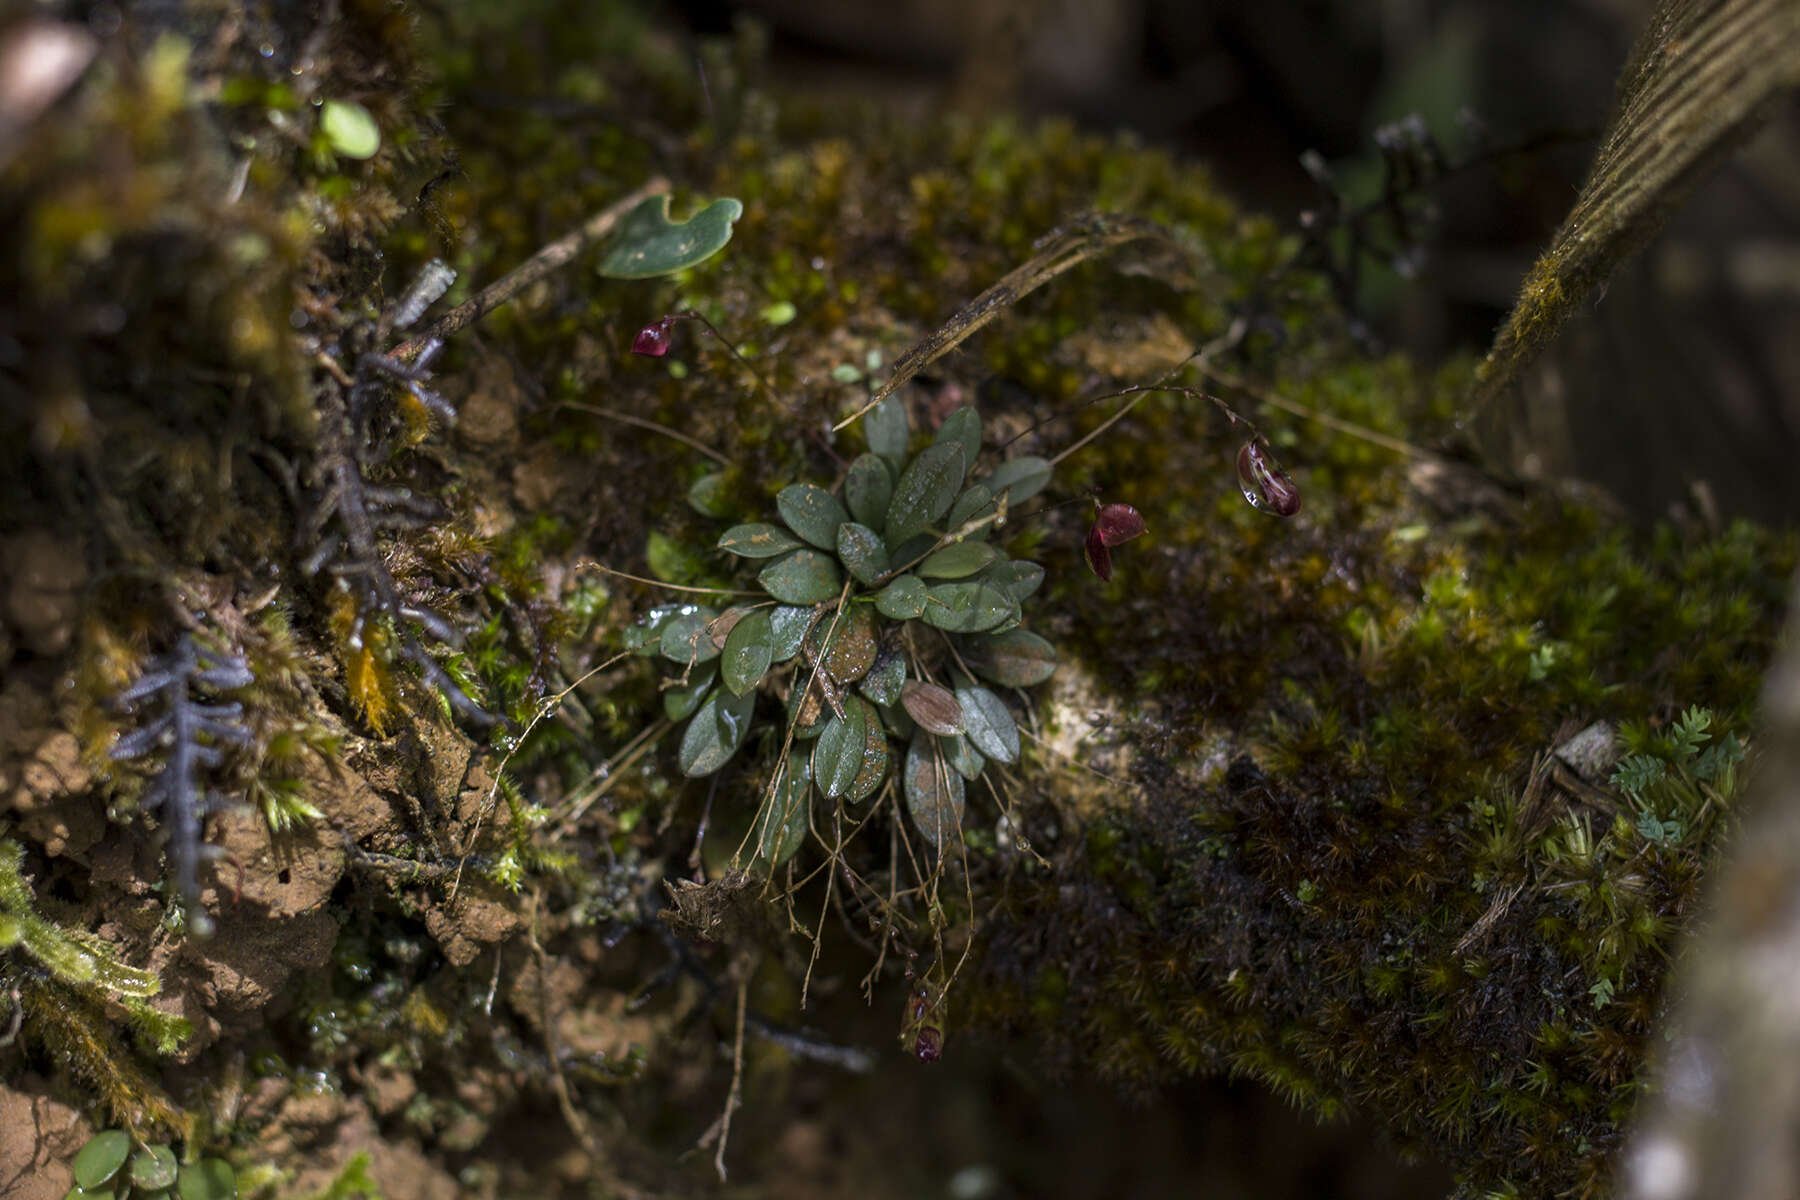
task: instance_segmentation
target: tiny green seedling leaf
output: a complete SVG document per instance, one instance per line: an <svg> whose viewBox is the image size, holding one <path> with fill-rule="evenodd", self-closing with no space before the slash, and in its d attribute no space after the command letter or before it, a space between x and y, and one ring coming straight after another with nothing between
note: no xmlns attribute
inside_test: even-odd
<svg viewBox="0 0 1800 1200"><path fill-rule="evenodd" d="M184 1167L181 1171L177 1190L180 1200L235 1200L238 1194L235 1173L230 1164L219 1158L205 1158Z"/></svg>
<svg viewBox="0 0 1800 1200"><path fill-rule="evenodd" d="M696 265L721 250L731 238L733 223L743 215L742 202L730 197L714 200L683 222L670 221L670 195L664 194L648 197L623 218L597 269L602 276L633 279L648 278L668 274Z"/></svg>
<svg viewBox="0 0 1800 1200"><path fill-rule="evenodd" d="M660 645L662 656L680 664L707 662L718 655L718 647L714 645L709 626L718 615L715 609L704 606L687 606L663 627Z"/></svg>
<svg viewBox="0 0 1800 1200"><path fill-rule="evenodd" d="M380 128L366 107L353 101L327 100L322 105L320 115L320 128L333 152L348 158L368 159L378 152L381 143Z"/></svg>
<svg viewBox="0 0 1800 1200"><path fill-rule="evenodd" d="M974 484L964 490L953 503L945 522L947 529L954 531L977 516L986 516L993 507L993 492L984 485ZM985 539L994 529L991 521L967 536L973 539Z"/></svg>
<svg viewBox="0 0 1800 1200"><path fill-rule="evenodd" d="M1018 614L1017 602L996 587L980 580L936 585L927 589L926 602L923 618L927 624L951 632L976 632L991 629Z"/></svg>
<svg viewBox="0 0 1800 1200"><path fill-rule="evenodd" d="M1023 560L1012 560L997 563L982 573L979 578L993 585L1010 596L1016 601L1023 601L1037 590L1045 578L1044 568L1039 564Z"/></svg>
<svg viewBox="0 0 1800 1200"><path fill-rule="evenodd" d="M986 764L984 757L970 742L964 734L938 737L939 746L945 760L964 779L971 782L979 777Z"/></svg>
<svg viewBox="0 0 1800 1200"><path fill-rule="evenodd" d="M130 1167L130 1176L133 1189L164 1189L174 1185L178 1170L178 1163L170 1147L166 1145L156 1145L144 1148L132 1156Z"/></svg>
<svg viewBox="0 0 1800 1200"><path fill-rule="evenodd" d="M898 702L905 679L905 658L896 652L878 661L875 667L865 674L859 685L859 690L876 704L885 706Z"/></svg>

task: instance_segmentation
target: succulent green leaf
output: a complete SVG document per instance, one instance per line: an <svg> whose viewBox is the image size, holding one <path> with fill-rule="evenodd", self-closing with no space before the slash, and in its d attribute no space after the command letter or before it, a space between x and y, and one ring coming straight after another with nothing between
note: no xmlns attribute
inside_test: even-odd
<svg viewBox="0 0 1800 1200"><path fill-rule="evenodd" d="M705 517L724 518L731 515L724 474L715 472L703 476L690 485L686 495L689 506Z"/></svg>
<svg viewBox="0 0 1800 1200"><path fill-rule="evenodd" d="M992 508L993 492L982 484L974 484L964 490L953 504L945 521L946 530L953 531L959 529L965 523L978 516L986 516ZM985 539L994 530L992 521L967 536L973 539Z"/></svg>
<svg viewBox="0 0 1800 1200"><path fill-rule="evenodd" d="M778 605L770 612L772 661L777 663L786 661L797 654L814 619L814 610L809 606Z"/></svg>
<svg viewBox="0 0 1800 1200"><path fill-rule="evenodd" d="M1035 592L1043 582L1045 571L1039 564L1023 560L1009 560L996 563L981 574L980 578L1005 592L1015 600L1021 602Z"/></svg>
<svg viewBox="0 0 1800 1200"><path fill-rule="evenodd" d="M717 656L718 648L713 641L710 625L719 616L715 609L705 606L687 605L663 627L660 648L663 656L682 665L705 662Z"/></svg>
<svg viewBox="0 0 1800 1200"><path fill-rule="evenodd" d="M945 759L963 779L972 782L979 777L986 764L985 758L970 742L965 735L938 736L939 747Z"/></svg>
<svg viewBox="0 0 1800 1200"><path fill-rule="evenodd" d="M867 723L874 716L866 702L852 695L843 702L844 715L831 717L813 747L811 760L813 777L822 793L829 798L835 799L847 794L862 768L867 744Z"/></svg>
<svg viewBox="0 0 1800 1200"><path fill-rule="evenodd" d="M181 1171L177 1190L180 1200L236 1200L237 1184L233 1168L223 1159L209 1157L187 1165Z"/></svg>
<svg viewBox="0 0 1800 1200"><path fill-rule="evenodd" d="M981 441L981 425L979 416L975 408L966 406L953 411L941 424L934 437L934 445L954 442L963 446L965 467L972 466L979 454Z"/></svg>
<svg viewBox="0 0 1800 1200"><path fill-rule="evenodd" d="M876 607L881 614L895 620L913 619L922 615L926 606L927 588L915 575L906 574L897 577L876 594Z"/></svg>
<svg viewBox="0 0 1800 1200"><path fill-rule="evenodd" d="M906 757L904 771L904 786L909 814L915 827L930 845L938 848L957 834L965 807L964 778L945 761L935 736L922 732L913 738Z"/></svg>
<svg viewBox="0 0 1800 1200"><path fill-rule="evenodd" d="M795 751L788 755L782 779L770 800L759 815L756 832L760 859L772 868L785 864L803 845L810 823L810 803L812 783L809 761L806 753Z"/></svg>
<svg viewBox="0 0 1800 1200"><path fill-rule="evenodd" d="M1053 468L1047 460L1036 456L1023 456L1002 462L981 481L996 495L1008 489L1008 503L1015 505L1038 494L1047 485Z"/></svg>
<svg viewBox="0 0 1800 1200"><path fill-rule="evenodd" d="M153 1145L140 1150L131 1157L130 1176L133 1189L157 1189L168 1188L175 1183L178 1170L178 1163L170 1147L166 1145Z"/></svg>
<svg viewBox="0 0 1800 1200"><path fill-rule="evenodd" d="M717 548L741 557L757 559L774 557L803 545L801 541L777 525L765 523L739 524L727 530L719 539Z"/></svg>
<svg viewBox="0 0 1800 1200"><path fill-rule="evenodd" d="M958 579L972 575L994 563L1001 557L1001 552L989 545L981 542L968 541L949 545L933 553L922 561L916 569L918 575L927 578Z"/></svg>
<svg viewBox="0 0 1800 1200"><path fill-rule="evenodd" d="M989 758L1005 763L1017 762L1020 749L1020 734L1016 723L1003 701L991 691L978 686L967 686L956 689L956 696L962 708L966 735L976 748Z"/></svg>
<svg viewBox="0 0 1800 1200"><path fill-rule="evenodd" d="M1056 669L1057 657L1054 647L1042 637L1024 630L1014 630L1003 633L968 639L961 650L962 660L978 675L1001 686L1020 687L1034 686L1047 680Z"/></svg>
<svg viewBox="0 0 1800 1200"><path fill-rule="evenodd" d="M893 470L880 455L869 453L860 456L851 463L845 485L845 499L852 517L856 522L872 528L884 524L891 500L895 480Z"/></svg>
<svg viewBox="0 0 1800 1200"><path fill-rule="evenodd" d="M97 1189L115 1176L130 1155L132 1146L130 1136L123 1130L112 1129L101 1132L88 1141L75 1156L71 1164L75 1184L86 1190Z"/></svg>
<svg viewBox="0 0 1800 1200"><path fill-rule="evenodd" d="M864 431L871 451L887 460L890 467L897 470L905 460L910 431L905 406L898 396L891 395L875 406L863 419Z"/></svg>
<svg viewBox="0 0 1800 1200"><path fill-rule="evenodd" d="M718 198L683 222L671 222L669 194L648 197L625 215L599 264L599 275L615 278L646 278L669 274L697 264L721 250L731 237L732 225L743 213L742 203L734 198Z"/></svg>
<svg viewBox="0 0 1800 1200"><path fill-rule="evenodd" d="M905 660L900 653L890 653L879 661L860 681L859 690L877 705L889 705L898 702L905 679Z"/></svg>
<svg viewBox="0 0 1800 1200"><path fill-rule="evenodd" d="M352 159L369 159L379 150L381 142L379 126L367 108L353 101L325 100L320 111L320 128L332 150L336 153Z"/></svg>
<svg viewBox="0 0 1800 1200"><path fill-rule="evenodd" d="M837 527L851 519L848 512L835 496L824 489L811 484L799 483L783 488L777 496L778 510L788 527L812 545L830 551L837 549Z"/></svg>
<svg viewBox="0 0 1800 1200"><path fill-rule="evenodd" d="M926 601L923 618L928 624L947 631L968 633L991 629L1017 615L1017 602L996 587L981 581L971 580L962 582L942 584L927 588Z"/></svg>
<svg viewBox="0 0 1800 1200"><path fill-rule="evenodd" d="M839 560L857 581L870 586L889 570L891 565L886 547L880 536L872 529L858 522L846 522L838 527L836 548Z"/></svg>
<svg viewBox="0 0 1800 1200"><path fill-rule="evenodd" d="M891 750L879 716L871 710L865 716L865 740L862 764L845 797L850 803L856 803L873 795L887 775L891 760Z"/></svg>
<svg viewBox="0 0 1800 1200"><path fill-rule="evenodd" d="M682 613L688 606L680 605L662 605L651 609L638 617L633 623L622 631L621 639L623 647L627 652L645 656L655 655L659 650L663 633L669 623Z"/></svg>
<svg viewBox="0 0 1800 1200"><path fill-rule="evenodd" d="M721 655L720 668L725 686L735 695L742 695L754 688L773 663L773 632L770 610L759 608L740 619L729 634Z"/></svg>
<svg viewBox="0 0 1800 1200"><path fill-rule="evenodd" d="M764 590L776 599L790 605L812 605L832 600L837 597L842 581L840 572L835 559L817 550L799 549L761 569L758 578Z"/></svg>
<svg viewBox="0 0 1800 1200"><path fill-rule="evenodd" d="M757 695L753 690L741 697L733 696L727 689L717 688L706 698L687 725L678 753L678 763L685 776L696 777L712 774L725 764L742 745L749 733Z"/></svg>
<svg viewBox="0 0 1800 1200"><path fill-rule="evenodd" d="M700 706L708 691L716 681L718 673L716 663L708 663L694 669L687 684L674 686L663 692L663 705L666 716L673 721L684 720L693 714Z"/></svg>
<svg viewBox="0 0 1800 1200"><path fill-rule="evenodd" d="M948 511L962 483L965 466L964 450L960 442L952 441L932 445L918 455L904 470L897 481L887 517L884 533L887 544L896 547L940 521Z"/></svg>

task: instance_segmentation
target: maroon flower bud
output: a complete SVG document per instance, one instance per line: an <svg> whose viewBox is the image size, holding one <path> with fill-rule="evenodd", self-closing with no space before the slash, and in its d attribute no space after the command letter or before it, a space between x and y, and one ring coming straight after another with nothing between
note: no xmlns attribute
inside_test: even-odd
<svg viewBox="0 0 1800 1200"><path fill-rule="evenodd" d="M1253 440L1242 447L1237 455L1236 464L1240 487L1246 501L1260 511L1289 518L1301 508L1301 496L1292 480L1260 440Z"/></svg>
<svg viewBox="0 0 1800 1200"><path fill-rule="evenodd" d="M672 332L674 321L672 317L666 316L640 329L631 345L631 353L639 355L653 357L662 357L667 354L672 344Z"/></svg>
<svg viewBox="0 0 1800 1200"><path fill-rule="evenodd" d="M1099 534L1106 547L1116 546L1145 533L1145 523L1140 513L1131 504L1113 503L1102 506L1098 511L1093 530Z"/></svg>
<svg viewBox="0 0 1800 1200"><path fill-rule="evenodd" d="M1112 572L1110 552L1104 540L1101 530L1097 526L1091 530L1086 539L1084 548L1088 564L1095 574L1104 581L1110 582Z"/></svg>
<svg viewBox="0 0 1800 1200"><path fill-rule="evenodd" d="M1145 524L1141 515L1133 506L1123 503L1112 503L1100 507L1084 546L1086 557L1091 569L1105 582L1111 579L1111 563L1110 548L1139 536L1145 532Z"/></svg>
<svg viewBox="0 0 1800 1200"><path fill-rule="evenodd" d="M927 1063L938 1061L942 1051L942 1032L933 1026L926 1026L919 1029L916 1036L913 1051L918 1062Z"/></svg>

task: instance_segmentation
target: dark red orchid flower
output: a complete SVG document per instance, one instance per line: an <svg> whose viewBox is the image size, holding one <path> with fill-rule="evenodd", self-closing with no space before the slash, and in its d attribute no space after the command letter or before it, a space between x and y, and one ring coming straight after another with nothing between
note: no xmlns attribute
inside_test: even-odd
<svg viewBox="0 0 1800 1200"><path fill-rule="evenodd" d="M1145 524L1141 515L1133 506L1123 503L1114 503L1100 507L1085 543L1085 553L1091 569L1104 581L1110 582L1112 572L1110 549L1145 533Z"/></svg>
<svg viewBox="0 0 1800 1200"><path fill-rule="evenodd" d="M633 354L651 357L664 357L672 346L672 333L675 320L674 316L665 316L641 329L637 334L630 349Z"/></svg>
<svg viewBox="0 0 1800 1200"><path fill-rule="evenodd" d="M1253 440L1242 447L1237 455L1236 464L1241 491L1247 502L1260 511L1289 518L1301 508L1301 494L1288 475L1260 440Z"/></svg>

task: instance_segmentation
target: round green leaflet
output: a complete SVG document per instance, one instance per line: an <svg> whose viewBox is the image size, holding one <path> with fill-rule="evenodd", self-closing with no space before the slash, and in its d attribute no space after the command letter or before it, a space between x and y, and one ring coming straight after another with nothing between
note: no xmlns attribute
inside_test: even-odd
<svg viewBox="0 0 1800 1200"><path fill-rule="evenodd" d="M742 203L734 198L721 198L705 206L684 222L672 222L669 217L671 197L666 194L647 197L624 217L599 264L600 275L617 278L647 278L671 273L694 265L717 253L731 239L732 225L743 213Z"/></svg>
<svg viewBox="0 0 1800 1200"><path fill-rule="evenodd" d="M327 100L321 107L320 128L332 150L346 157L357 159L369 159L380 149L381 138L379 127L369 110L355 101Z"/></svg>
<svg viewBox="0 0 1800 1200"><path fill-rule="evenodd" d="M966 735L939 736L939 747L945 759L963 779L972 782L979 777L986 764L985 757L969 742Z"/></svg>
<svg viewBox="0 0 1800 1200"><path fill-rule="evenodd" d="M180 1200L235 1200L237 1193L235 1174L228 1162L218 1158L205 1158L182 1168L177 1190Z"/></svg>
<svg viewBox="0 0 1800 1200"><path fill-rule="evenodd" d="M982 542L968 541L952 544L932 553L916 567L917 574L924 578L957 579L972 575L994 563L1002 557L1000 551Z"/></svg>
<svg viewBox="0 0 1800 1200"><path fill-rule="evenodd" d="M981 481L995 494L1008 489L1008 503L1015 505L1039 493L1047 484L1051 475L1051 464L1043 458L1034 456L1024 456L1001 463Z"/></svg>
<svg viewBox="0 0 1800 1200"><path fill-rule="evenodd" d="M178 1169L177 1161L170 1147L163 1144L144 1148L132 1156L130 1168L131 1183L134 1188L147 1190L168 1188L175 1183Z"/></svg>
<svg viewBox="0 0 1800 1200"><path fill-rule="evenodd" d="M718 671L715 663L707 663L693 669L688 683L669 687L663 694L663 704L666 717L672 721L680 721L692 715L699 707L708 691L717 679Z"/></svg>
<svg viewBox="0 0 1800 1200"><path fill-rule="evenodd" d="M1036 591L1045 578L1044 568L1036 563L1023 560L1010 560L996 563L983 572L980 578L1021 602Z"/></svg>
<svg viewBox="0 0 1800 1200"><path fill-rule="evenodd" d="M867 724L873 715L865 701L853 696L843 701L844 715L831 717L813 747L811 761L813 778L826 797L835 799L847 794L863 767L867 739L866 734Z"/></svg>
<svg viewBox="0 0 1800 1200"><path fill-rule="evenodd" d="M959 831L965 807L965 789L963 777L945 762L933 735L921 731L913 740L907 752L904 770L904 786L909 814L916 829L931 846L940 847Z"/></svg>
<svg viewBox="0 0 1800 1200"><path fill-rule="evenodd" d="M771 647L773 662L784 662L798 653L804 639L813 622L814 610L808 606L777 605L771 612Z"/></svg>
<svg viewBox="0 0 1800 1200"><path fill-rule="evenodd" d="M948 511L961 486L965 468L965 457L961 442L939 442L921 452L904 470L896 484L883 532L888 546L898 546L941 520Z"/></svg>
<svg viewBox="0 0 1800 1200"><path fill-rule="evenodd" d="M743 744L749 732L756 698L754 689L741 697L733 696L725 688L717 688L706 698L687 725L678 753L678 763L685 776L696 777L712 774L725 764Z"/></svg>
<svg viewBox="0 0 1800 1200"><path fill-rule="evenodd" d="M726 640L721 656L720 670L725 686L735 695L741 696L753 689L773 663L773 631L770 610L757 609L742 617L732 629Z"/></svg>
<svg viewBox="0 0 1800 1200"><path fill-rule="evenodd" d="M878 658L876 665L860 680L859 688L870 700L879 705L891 705L899 700L902 686L905 680L905 659L900 653L891 652L884 658Z"/></svg>
<svg viewBox="0 0 1800 1200"><path fill-rule="evenodd" d="M85 1190L96 1190L117 1174L130 1155L132 1144L129 1135L122 1130L113 1129L101 1132L88 1141L76 1155L71 1165L75 1183Z"/></svg>
<svg viewBox="0 0 1800 1200"><path fill-rule="evenodd" d="M665 658L682 665L706 662L717 656L718 650L712 640L709 625L718 615L717 610L704 606L686 606L663 627L659 650Z"/></svg>
<svg viewBox="0 0 1800 1200"><path fill-rule="evenodd" d="M952 632L975 632L992 628L1018 615L1017 602L999 589L979 580L938 585L928 588L923 617L927 624Z"/></svg>
<svg viewBox="0 0 1800 1200"><path fill-rule="evenodd" d="M1042 637L1024 630L1013 630L1005 633L965 639L961 651L963 659L978 676L1003 686L1030 687L1046 681L1056 669L1057 659L1054 647Z"/></svg>
<svg viewBox="0 0 1800 1200"><path fill-rule="evenodd" d="M957 531L966 523L978 516L985 517L997 507L993 503L993 493L983 485L975 484L965 489L957 498L946 517L945 524L948 531ZM967 535L972 540L985 540L993 530L994 523L990 521Z"/></svg>
<svg viewBox="0 0 1800 1200"><path fill-rule="evenodd" d="M716 518L724 518L731 515L731 506L726 487L725 476L721 473L711 473L698 478L689 488L686 497L690 506L701 515Z"/></svg>
<svg viewBox="0 0 1800 1200"><path fill-rule="evenodd" d="M715 547L741 557L757 559L774 557L801 546L802 542L784 529L769 523L747 523L729 528L719 539Z"/></svg>
<svg viewBox="0 0 1800 1200"><path fill-rule="evenodd" d="M1002 700L989 690L976 686L956 688L956 696L961 708L967 737L982 754L999 762L1010 763L1017 761L1020 748L1020 735L1016 723Z"/></svg>
<svg viewBox="0 0 1800 1200"><path fill-rule="evenodd" d="M813 605L835 599L841 585L841 577L837 563L833 557L812 549L800 549L772 562L758 573L759 584L774 598L790 605Z"/></svg>
<svg viewBox="0 0 1800 1200"><path fill-rule="evenodd" d="M845 497L850 513L856 522L871 527L883 524L891 501L894 482L893 471L880 455L868 453L858 457L851 465L845 482Z"/></svg>
<svg viewBox="0 0 1800 1200"><path fill-rule="evenodd" d="M895 620L914 619L924 614L927 598L926 587L915 575L906 574L898 577L885 586L876 596L876 608L882 615Z"/></svg>
<svg viewBox="0 0 1800 1200"><path fill-rule="evenodd" d="M850 520L849 514L835 496L824 489L808 483L797 483L784 488L777 494L777 506L783 520L791 530L813 545L834 552L838 545L838 527Z"/></svg>
<svg viewBox="0 0 1800 1200"><path fill-rule="evenodd" d="M874 530L858 522L846 522L837 528L837 551L839 560L857 581L865 585L873 585L877 579L889 571L891 564L885 544Z"/></svg>

